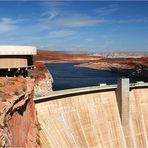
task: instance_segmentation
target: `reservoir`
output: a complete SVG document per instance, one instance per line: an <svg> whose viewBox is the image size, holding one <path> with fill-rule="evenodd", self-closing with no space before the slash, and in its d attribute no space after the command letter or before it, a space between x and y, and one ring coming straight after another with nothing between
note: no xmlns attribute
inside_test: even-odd
<svg viewBox="0 0 148 148"><path fill-rule="evenodd" d="M59 90L75 88L85 87L92 86L96 86L100 84L100 83L113 84L117 84L117 82L118 78L123 77L127 76L126 75L119 73L108 71L91 69L89 68L76 67L73 65L77 65L79 63L55 63L53 64L48 64L46 65L53 77L54 81L53 86L53 90ZM130 82L143 81L137 78L130 78Z"/></svg>

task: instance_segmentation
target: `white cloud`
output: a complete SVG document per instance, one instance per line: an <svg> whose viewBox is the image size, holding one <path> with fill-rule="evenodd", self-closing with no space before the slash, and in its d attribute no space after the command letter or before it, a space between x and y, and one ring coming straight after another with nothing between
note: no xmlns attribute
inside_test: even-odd
<svg viewBox="0 0 148 148"><path fill-rule="evenodd" d="M118 12L118 5L116 4L112 4L114 5L105 6L107 7L99 8L95 9L95 12L100 16L106 16L116 12L117 10Z"/></svg>
<svg viewBox="0 0 148 148"><path fill-rule="evenodd" d="M141 18L139 19L132 19L118 20L114 20L110 21L112 22L115 23L113 22L121 24L132 23L147 23L148 21L148 19Z"/></svg>
<svg viewBox="0 0 148 148"><path fill-rule="evenodd" d="M69 4L65 1L61 1L63 0L59 1L51 1L53 0L49 1L51 0L47 1L43 0L39 0L40 3L39 4L45 8L60 8L62 6L66 6ZM35 1L36 1L37 0L35 0Z"/></svg>
<svg viewBox="0 0 148 148"><path fill-rule="evenodd" d="M47 20L51 20L55 18L57 15L58 17L59 12L56 10L50 10L45 12L40 16L45 17L45 18L40 19L42 20L46 19Z"/></svg>
<svg viewBox="0 0 148 148"><path fill-rule="evenodd" d="M84 14L79 14L75 15L71 14L66 14L61 15L59 12L55 11L49 11L47 16L44 17L39 20L40 25L47 29L48 28L50 27L50 29L53 28L54 30L55 26L62 27L88 27L97 26L99 24L108 24L112 23L119 24L136 23L148 23L148 19L146 18L140 18L132 19L134 18L128 19L100 19L99 17L95 17L90 15Z"/></svg>
<svg viewBox="0 0 148 148"><path fill-rule="evenodd" d="M54 38L60 38L65 37L72 36L76 34L77 34L77 32L72 30L60 30L56 31L53 31L49 32L48 36L49 34L49 37Z"/></svg>
<svg viewBox="0 0 148 148"><path fill-rule="evenodd" d="M10 18L1 18L0 21L0 34L4 34L13 33L20 27L18 26L16 21Z"/></svg>
<svg viewBox="0 0 148 148"><path fill-rule="evenodd" d="M66 6L68 3L60 1L56 2L51 1L49 2L42 2L42 4L46 9L46 11L42 14L40 19L39 20L40 26L45 29L49 29L47 28L53 29L56 27L78 27L87 27L96 26L99 24L105 23L106 24L113 23L117 24L117 23L121 24L132 23L141 23L146 21L142 19L125 19L121 20L115 19L116 20L108 19L101 19L102 15L104 17L111 14L116 13L119 9L118 4L114 4L94 10L95 11L97 15L92 16L90 12L90 14L79 13L75 12L74 13L67 11Z"/></svg>
<svg viewBox="0 0 148 148"><path fill-rule="evenodd" d="M94 26L100 23L104 23L106 21L104 20L100 20L96 18L89 16L83 16L79 15L81 16L67 17L56 20L56 23L59 24L64 25L62 26L73 27L81 27L90 26Z"/></svg>
<svg viewBox="0 0 148 148"><path fill-rule="evenodd" d="M63 15L63 10L62 12L61 7L69 5L68 4L68 3L61 1L40 1L40 3L38 3L42 6L41 7L45 8L45 12L42 13L41 16L42 17L41 20L43 19L44 20L45 19L49 21L50 20L54 19L54 18L62 13Z"/></svg>

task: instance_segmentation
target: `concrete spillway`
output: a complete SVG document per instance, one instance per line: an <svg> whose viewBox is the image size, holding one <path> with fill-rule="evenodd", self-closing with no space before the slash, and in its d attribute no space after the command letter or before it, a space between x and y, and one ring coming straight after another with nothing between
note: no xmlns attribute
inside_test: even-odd
<svg viewBox="0 0 148 148"><path fill-rule="evenodd" d="M52 100L48 100L36 104L38 119L41 125L42 130L40 131L41 143L41 147L84 147L113 147L137 147L135 148L144 147L148 147L148 92L148 88L133 88L129 94L129 124L123 126L120 119L119 111L117 103L116 92L115 90L111 90L96 92L88 94L81 94L73 96L61 97L60 99Z"/></svg>

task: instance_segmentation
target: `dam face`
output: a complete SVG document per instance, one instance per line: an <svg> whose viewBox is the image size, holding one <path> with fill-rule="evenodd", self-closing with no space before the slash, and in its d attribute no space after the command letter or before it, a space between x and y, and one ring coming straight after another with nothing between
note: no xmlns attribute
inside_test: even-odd
<svg viewBox="0 0 148 148"><path fill-rule="evenodd" d="M129 93L129 123L125 126L122 125L120 118L117 100L116 95L116 91L110 90L112 91L97 92L89 94L78 95L69 97L62 97L59 99L36 103L36 107L38 116L38 119L42 129L40 132L41 142L41 147L114 147L148 147L148 119L147 121L148 113L148 88L132 89Z"/></svg>

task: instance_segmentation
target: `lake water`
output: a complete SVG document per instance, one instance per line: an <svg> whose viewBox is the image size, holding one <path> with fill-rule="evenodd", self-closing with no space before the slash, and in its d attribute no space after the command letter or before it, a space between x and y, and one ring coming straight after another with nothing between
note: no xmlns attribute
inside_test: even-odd
<svg viewBox="0 0 148 148"><path fill-rule="evenodd" d="M125 75L123 74L107 71L91 69L89 68L75 67L73 66L79 63L55 63L53 64L48 64L46 65L53 77L54 81L53 86L53 90L60 90L74 88L85 87L90 86L94 86L99 85L99 83L115 84L117 83L117 79L121 77L125 77ZM139 79L132 78L131 77L130 82L135 82L139 80Z"/></svg>

